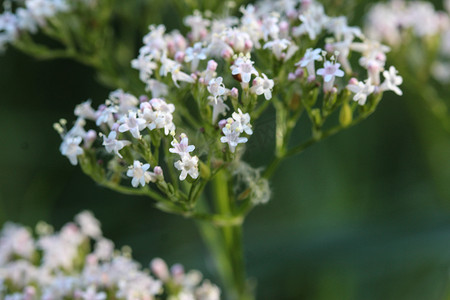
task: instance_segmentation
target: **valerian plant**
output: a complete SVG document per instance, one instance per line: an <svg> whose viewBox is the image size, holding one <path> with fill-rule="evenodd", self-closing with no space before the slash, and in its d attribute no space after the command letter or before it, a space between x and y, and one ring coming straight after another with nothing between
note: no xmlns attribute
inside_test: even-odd
<svg viewBox="0 0 450 300"><path fill-rule="evenodd" d="M322 5L312 0L292 1L261 1L253 5L241 6L238 18L224 9L221 14L196 11L184 18L184 29L168 32L164 25L151 25L137 57L130 62L139 76L141 88L136 88L134 83L127 84L122 75L105 69L102 64L109 63L109 52L93 51L91 64L108 75L108 83L117 87L103 104L93 107L90 100L75 107L76 120L71 127L64 118L54 126L62 138L61 152L74 165L79 164L84 172L100 185L125 194L147 196L155 201L155 206L163 211L196 220L201 233L214 259L227 299L254 299L254 292L245 272L242 244L242 228L245 218L253 208L270 200L271 196L269 181L281 162L320 141L369 117L376 109L386 90L401 94L399 87L402 81L395 67L386 65L386 54L389 48L365 36L358 27L349 26L345 16L333 17L326 15ZM265 165L254 167L244 161L247 143L254 134L269 135L274 140L273 159ZM274 113L276 131L271 133L261 132L254 125L263 115ZM302 117L309 121L310 137L304 141L292 133ZM74 48L75 58L85 57L85 52ZM137 90L147 91L142 94L132 94Z"/></svg>
<svg viewBox="0 0 450 300"><path fill-rule="evenodd" d="M125 246L120 250L115 250L113 242L103 236L99 221L87 210L75 216L75 222L66 223L57 233L49 224L42 222L37 224L35 232L19 224L6 223L0 233L0 298L6 300L37 300L72 299L89 300L124 299L219 299L220 291L218 287L207 280L202 280L202 274L194 269L186 273L182 265L176 264L169 269L166 263L160 258L153 259L150 264L151 273L143 268L131 258L131 249Z"/></svg>

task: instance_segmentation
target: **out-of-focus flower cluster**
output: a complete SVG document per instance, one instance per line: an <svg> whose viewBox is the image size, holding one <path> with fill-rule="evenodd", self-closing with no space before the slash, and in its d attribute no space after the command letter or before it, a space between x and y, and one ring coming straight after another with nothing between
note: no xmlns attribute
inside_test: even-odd
<svg viewBox="0 0 450 300"><path fill-rule="evenodd" d="M340 121L342 128L351 125L354 119L367 117L376 107L384 91L393 91L400 95L402 80L394 66L386 67L386 54L389 48L364 36L359 28L348 25L345 16L331 17L325 14L323 6L314 0L295 1L263 1L240 8L241 16L214 16L197 11L183 19L189 33L183 35L178 31L167 32L163 25L151 25L138 57L130 63L138 71L149 95L136 96L120 90L111 93L105 103L94 109L89 100L76 107L75 114L78 118L71 130L66 128L66 120L54 125L63 139L60 151L75 165L80 161L83 170L100 183L109 186L120 185L123 179L129 178L133 187L144 187L151 182L156 184L160 191L170 198L179 199L183 197L182 185L179 190L177 180L187 180L192 184L202 178L207 182L219 169L227 168L237 178L241 178L231 162L240 159L250 136L254 134L252 123L262 115L268 106L273 105L277 113L277 133L271 138L276 139L277 156L282 157L288 145L290 134L304 111L312 123L313 139L320 139L328 117L340 108ZM248 195L265 195L259 200L252 199L252 203L267 202L267 184L261 177ZM203 182L198 189L183 191L190 206L203 186ZM351 64L351 57L356 55L359 64ZM89 120L96 126L84 127ZM264 186L264 191L252 190Z"/></svg>
<svg viewBox="0 0 450 300"><path fill-rule="evenodd" d="M377 3L372 7L367 16L366 32L368 36L384 42L393 47L395 51L401 51L406 49L409 51L406 55L417 61L427 60L424 63L431 68L435 78L443 82L450 82L450 1L445 1L444 4L446 11L439 11L435 9L432 3L423 1L413 1L393 0L386 3ZM426 49L429 53L416 53L415 48L413 45L415 39L421 40L421 47Z"/></svg>
<svg viewBox="0 0 450 300"><path fill-rule="evenodd" d="M124 247L122 251L115 250L113 242L103 237L99 223L90 212L85 211L75 216L75 222L64 225L59 232L54 232L51 226L45 223L39 223L36 227L36 237L29 229L18 224L6 223L0 234L0 298L6 300L50 300L61 299L94 300L115 299L119 300L186 299L216 300L220 298L220 289L207 280L202 280L202 274L198 271L185 272L182 265L176 264L170 270L162 259L156 258L150 264L152 275L131 258L130 248Z"/></svg>
<svg viewBox="0 0 450 300"><path fill-rule="evenodd" d="M82 6L92 7L96 5L97 0L27 0L23 1L15 0L7 0L3 2L5 10L0 16L0 50L3 50L7 44L14 43L21 35L29 33L33 34L37 32L39 28L56 25L52 23L52 18L61 13L67 13L77 9L77 7Z"/></svg>

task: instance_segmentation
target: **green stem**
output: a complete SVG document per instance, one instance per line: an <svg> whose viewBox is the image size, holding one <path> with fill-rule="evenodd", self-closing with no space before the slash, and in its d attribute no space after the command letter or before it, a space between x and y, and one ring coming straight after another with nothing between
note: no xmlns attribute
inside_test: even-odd
<svg viewBox="0 0 450 300"><path fill-rule="evenodd" d="M242 229L243 215L234 216L235 206L230 196L230 192L228 184L231 179L226 170L220 170L214 177L213 183L214 197L214 205L217 212L216 218L220 217L226 220L236 220L236 223L229 222L220 224L220 227L210 225L212 223L198 222L199 230L215 261L215 264L223 283L226 299L233 300L250 300L255 299L247 287L244 259L242 237Z"/></svg>

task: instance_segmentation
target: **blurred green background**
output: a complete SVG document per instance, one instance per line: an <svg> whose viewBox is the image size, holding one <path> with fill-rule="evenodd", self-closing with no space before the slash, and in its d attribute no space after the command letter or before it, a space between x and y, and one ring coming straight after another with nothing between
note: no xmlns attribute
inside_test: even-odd
<svg viewBox="0 0 450 300"><path fill-rule="evenodd" d="M254 209L244 226L245 250L248 274L257 281L257 299L410 299L450 299L450 137L412 94L406 91L403 97L387 94L374 115L364 122L312 147L301 155L285 162L277 172L272 183L273 198L268 204ZM62 117L72 121L74 106L90 97L96 106L105 100L110 91L96 81L95 71L70 60L38 61L9 48L0 58L0 224L10 220L33 226L40 220L46 220L58 228L83 209L92 210L102 223L105 236L111 238L118 248L126 244L132 247L134 257L145 266L157 255L171 263L182 262L188 269L196 268L215 281L211 262L192 221L166 214L154 209L150 199L120 195L98 186L59 153L60 138L51 125ZM271 147L270 138L256 135L249 145L262 148L259 155L249 155L253 166L263 165L269 156ZM154 13L155 23L163 21L171 28L181 23L166 7L163 14ZM273 132L271 115L266 115L254 131ZM359 24L367 3L359 3L353 13L353 24ZM347 1L341 1L340 10L348 10ZM299 126L298 137L307 129Z"/></svg>

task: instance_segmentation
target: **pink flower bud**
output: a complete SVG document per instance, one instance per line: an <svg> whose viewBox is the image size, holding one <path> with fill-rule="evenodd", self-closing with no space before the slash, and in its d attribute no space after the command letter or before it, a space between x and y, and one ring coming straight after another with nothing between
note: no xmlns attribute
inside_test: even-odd
<svg viewBox="0 0 450 300"><path fill-rule="evenodd" d="M118 131L118 128L121 126L117 123L114 123L112 127L111 128L112 131Z"/></svg>
<svg viewBox="0 0 450 300"><path fill-rule="evenodd" d="M227 48L223 50L221 54L221 57L225 59L227 59L231 58L233 54L233 50L231 48Z"/></svg>
<svg viewBox="0 0 450 300"><path fill-rule="evenodd" d="M246 40L244 46L244 47L246 51L250 51L253 47L253 42L250 40Z"/></svg>
<svg viewBox="0 0 450 300"><path fill-rule="evenodd" d="M85 139L84 137L84 142L85 148L90 148L96 139L97 138L97 134L96 131L91 129L86 134Z"/></svg>
<svg viewBox="0 0 450 300"><path fill-rule="evenodd" d="M217 62L213 60L209 60L207 65L207 69L211 71L216 71L216 70L218 66Z"/></svg>
<svg viewBox="0 0 450 300"><path fill-rule="evenodd" d="M334 48L332 44L326 44L324 48L325 48L325 51L329 52L327 53L332 53L334 50Z"/></svg>
<svg viewBox="0 0 450 300"><path fill-rule="evenodd" d="M295 81L297 77L294 73L290 72L288 75L288 80L291 81Z"/></svg>
<svg viewBox="0 0 450 300"><path fill-rule="evenodd" d="M167 265L163 259L159 258L156 258L151 261L150 266L152 271L158 278L164 282L168 280L170 277L169 271Z"/></svg>
<svg viewBox="0 0 450 300"><path fill-rule="evenodd" d="M185 53L181 51L180 51L176 52L176 53L174 57L176 61L181 63L183 62L185 57Z"/></svg>
<svg viewBox="0 0 450 300"><path fill-rule="evenodd" d="M144 95L141 95L139 98L140 103L148 102L149 100L148 96Z"/></svg>
<svg viewBox="0 0 450 300"><path fill-rule="evenodd" d="M230 92L230 96L234 98L238 98L239 94L239 92L237 88L233 87Z"/></svg>
<svg viewBox="0 0 450 300"><path fill-rule="evenodd" d="M280 31L285 33L289 31L289 23L285 21L281 21L283 22L280 22L279 27Z"/></svg>
<svg viewBox="0 0 450 300"><path fill-rule="evenodd" d="M218 124L220 129L222 129L226 126L227 122L227 120L225 119L221 120L220 120Z"/></svg>
<svg viewBox="0 0 450 300"><path fill-rule="evenodd" d="M140 105L140 110L143 111L146 109L152 109L152 107L150 103L148 102L142 102Z"/></svg>
<svg viewBox="0 0 450 300"><path fill-rule="evenodd" d="M181 283L184 277L184 267L180 264L176 264L172 266L171 269L172 276L175 282L180 283Z"/></svg>
<svg viewBox="0 0 450 300"><path fill-rule="evenodd" d="M303 68L300 68L300 67L296 69L295 74L296 77L299 78L303 77L304 73L304 72Z"/></svg>
<svg viewBox="0 0 450 300"><path fill-rule="evenodd" d="M159 166L155 166L154 171L153 171L157 177L158 180L163 180L164 178L163 171L161 167Z"/></svg>
<svg viewBox="0 0 450 300"><path fill-rule="evenodd" d="M356 78L352 77L349 81L349 85L357 85L358 84L358 80Z"/></svg>

